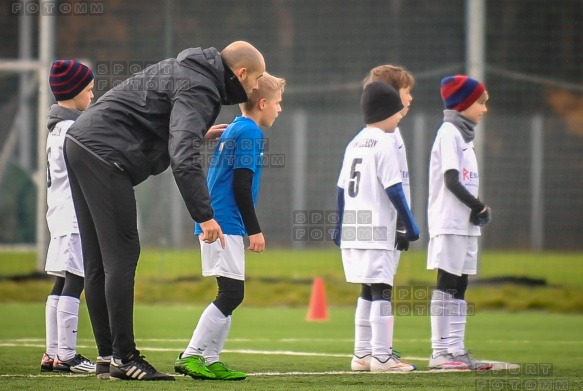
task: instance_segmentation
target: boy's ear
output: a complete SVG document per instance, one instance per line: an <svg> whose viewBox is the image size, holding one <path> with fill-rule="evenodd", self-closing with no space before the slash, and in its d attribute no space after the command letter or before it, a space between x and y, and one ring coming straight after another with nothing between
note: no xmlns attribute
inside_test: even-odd
<svg viewBox="0 0 583 391"><path fill-rule="evenodd" d="M260 110L264 110L266 104L266 100L267 99L263 98L259 100L258 105Z"/></svg>

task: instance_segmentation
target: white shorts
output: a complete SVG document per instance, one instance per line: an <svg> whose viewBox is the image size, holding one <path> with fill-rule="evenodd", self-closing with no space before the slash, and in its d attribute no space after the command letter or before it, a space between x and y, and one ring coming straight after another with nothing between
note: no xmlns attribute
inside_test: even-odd
<svg viewBox="0 0 583 391"><path fill-rule="evenodd" d="M342 258L346 280L350 283L372 284L381 283L392 285L399 261L398 251L375 249L342 249Z"/></svg>
<svg viewBox="0 0 583 391"><path fill-rule="evenodd" d="M441 269L453 275L461 276L462 274L475 275L477 270L478 236L446 235L438 235L430 239L428 247L427 269L434 270Z"/></svg>
<svg viewBox="0 0 583 391"><path fill-rule="evenodd" d="M199 240L201 247L202 271L203 276L207 277L212 276L221 276L239 280L245 280L245 262L243 237L238 235L225 235L225 249L222 248L219 240L209 244L202 241L199 235Z"/></svg>
<svg viewBox="0 0 583 391"><path fill-rule="evenodd" d="M69 234L63 236L51 238L48 249L45 266L45 270L48 274L60 277L65 277L65 271L79 276L84 277L83 260L80 236L79 234Z"/></svg>

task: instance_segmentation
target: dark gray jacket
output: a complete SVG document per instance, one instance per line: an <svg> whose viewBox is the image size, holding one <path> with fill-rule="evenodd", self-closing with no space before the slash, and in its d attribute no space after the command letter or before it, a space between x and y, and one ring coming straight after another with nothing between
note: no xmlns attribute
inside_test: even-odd
<svg viewBox="0 0 583 391"><path fill-rule="evenodd" d="M67 137L72 138L101 159L128 173L134 186L142 182L151 175L157 175L171 165L176 182L192 218L198 222L210 220L213 216L205 175L202 169L200 151L206 131L214 124L222 104L237 104L247 100L246 92L232 71L224 65L219 52L214 48L190 48L181 52L176 59L172 58L159 62L134 75L105 94L85 111L70 128Z"/></svg>
<svg viewBox="0 0 583 391"><path fill-rule="evenodd" d="M58 123L63 121L70 120L75 121L79 116L82 112L78 110L68 108L60 106L57 104L53 104L50 108L48 113L47 124L47 128L50 133Z"/></svg>

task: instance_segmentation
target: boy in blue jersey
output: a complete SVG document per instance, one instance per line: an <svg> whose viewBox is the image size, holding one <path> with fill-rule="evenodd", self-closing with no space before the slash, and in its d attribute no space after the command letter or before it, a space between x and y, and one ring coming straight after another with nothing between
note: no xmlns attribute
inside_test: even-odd
<svg viewBox="0 0 583 391"><path fill-rule="evenodd" d="M230 328L232 312L242 303L244 295L245 264L243 236L247 233L250 244L248 250L259 253L265 250L265 241L255 213L255 209L261 176L264 141L263 134L259 126L271 127L281 109L282 95L286 80L269 75L266 71L258 81L258 88L252 92L248 101L240 105L242 115L237 117L227 128L220 138L210 164L207 182L210 194L214 217L221 227L225 237L225 248L218 242L208 243L200 239L203 277L213 276L217 278L218 290L217 297L203 312L185 351L179 355L175 363L175 371L195 378L225 380L242 380L246 378L246 373L232 370L218 360ZM202 232L200 225L195 224L195 234L199 236Z"/></svg>

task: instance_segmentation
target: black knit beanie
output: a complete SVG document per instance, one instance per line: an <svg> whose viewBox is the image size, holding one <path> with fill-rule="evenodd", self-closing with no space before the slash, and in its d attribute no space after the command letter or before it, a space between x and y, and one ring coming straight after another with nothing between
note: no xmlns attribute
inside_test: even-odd
<svg viewBox="0 0 583 391"><path fill-rule="evenodd" d="M365 86L361 96L361 110L365 124L371 124L376 123L384 120L392 116L402 110L404 106L403 106L400 95L393 87L383 82L373 82Z"/></svg>

